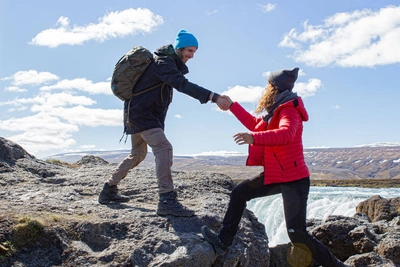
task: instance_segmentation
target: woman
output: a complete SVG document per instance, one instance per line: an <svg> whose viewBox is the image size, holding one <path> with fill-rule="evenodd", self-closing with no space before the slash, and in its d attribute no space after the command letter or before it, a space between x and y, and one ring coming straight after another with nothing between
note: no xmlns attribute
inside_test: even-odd
<svg viewBox="0 0 400 267"><path fill-rule="evenodd" d="M255 113L268 112L264 117L256 117L250 114L236 102L232 101L229 97L224 96L229 103L230 110L245 127L251 131L250 133L239 133L233 136L235 141L238 145L249 144L249 153L246 165L253 166L264 166L264 172L254 178L248 179L239 184L232 190L229 205L223 220L222 228L218 234L214 232L206 226L202 226L202 233L205 239L212 244L217 254L224 255L233 242L243 212L246 206L246 202L255 198L282 193L285 220L289 238L295 247L301 249L311 256L322 266L346 266L332 255L326 247L306 232L306 216L307 202L310 186L309 171L304 159L302 142L303 122L308 120L308 114L300 97L292 91L298 75L298 67L291 70L283 70L274 72L270 75L266 91L260 100Z"/></svg>

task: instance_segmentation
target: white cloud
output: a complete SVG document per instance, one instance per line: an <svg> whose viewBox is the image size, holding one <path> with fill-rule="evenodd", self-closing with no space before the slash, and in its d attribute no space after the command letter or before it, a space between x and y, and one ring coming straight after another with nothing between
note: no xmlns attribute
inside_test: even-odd
<svg viewBox="0 0 400 267"><path fill-rule="evenodd" d="M35 155L37 153L52 150L52 149L59 150L63 150L68 148L76 144L76 141L72 138L70 134L63 134L63 136L57 135L51 135L47 133L33 132L24 132L23 134L7 137L7 139L11 140L16 143L23 146L24 149L30 153Z"/></svg>
<svg viewBox="0 0 400 267"><path fill-rule="evenodd" d="M39 111L48 109L52 107L60 106L83 105L92 105L97 102L85 96L75 96L70 93L64 93L52 94L47 92L45 93L41 93L34 97L30 98L17 98L13 100L6 102L0 102L0 106L5 105L11 105L17 107L25 107L30 104L33 105L34 111ZM37 108L41 106L40 110Z"/></svg>
<svg viewBox="0 0 400 267"><path fill-rule="evenodd" d="M292 56L295 61L304 63L311 66L318 66L337 65L343 67L373 67L379 65L384 65L400 63L400 46L398 45L400 41L400 6L388 6L377 11L365 9L346 13L338 13L324 20L324 24L318 25L309 25L307 21L303 25L303 31L299 33L296 29L292 29L283 38L279 46L291 48L295 50Z"/></svg>
<svg viewBox="0 0 400 267"><path fill-rule="evenodd" d="M268 77L271 73L271 71L267 71L262 73L262 77Z"/></svg>
<svg viewBox="0 0 400 267"><path fill-rule="evenodd" d="M316 91L322 86L322 84L321 80L315 78L311 78L313 79L310 79L306 82L296 82L294 87L293 90L294 92L298 93L298 95L304 98L309 97L315 95Z"/></svg>
<svg viewBox="0 0 400 267"><path fill-rule="evenodd" d="M45 113L39 113L34 115L21 118L13 118L0 121L0 129L2 129L14 132L23 132L20 134L11 136L7 138L21 145L30 153L34 154L40 151L44 151L52 149L64 149L76 143L74 139L71 138L73 132L78 132L78 126L62 122L57 118Z"/></svg>
<svg viewBox="0 0 400 267"><path fill-rule="evenodd" d="M277 5L275 4L268 3L267 5L263 5L259 4L258 5L264 13L266 13L274 10L274 8L275 10Z"/></svg>
<svg viewBox="0 0 400 267"><path fill-rule="evenodd" d="M15 112L27 110L28 108L24 106L16 108L12 108L8 109L8 112L13 113Z"/></svg>
<svg viewBox="0 0 400 267"><path fill-rule="evenodd" d="M33 115L20 118L13 118L6 120L0 121L0 129L16 132L17 131L21 131L37 133L41 131L48 133L51 135L57 134L57 136L59 132L69 133L67 132L74 132L78 130L78 127L75 125L67 124L62 122L57 118L47 113L44 112Z"/></svg>
<svg viewBox="0 0 400 267"><path fill-rule="evenodd" d="M206 11L206 15L213 15L217 13L219 11L215 10L209 11L210 10Z"/></svg>
<svg viewBox="0 0 400 267"><path fill-rule="evenodd" d="M6 86L5 91L12 92L26 92L29 90L25 89L15 86L9 86L11 87L7 87Z"/></svg>
<svg viewBox="0 0 400 267"><path fill-rule="evenodd" d="M81 106L77 106L70 108L58 107L51 110L53 116L59 117L73 125L88 126L92 127L105 126L121 126L123 120L122 115L122 111L118 109L92 109Z"/></svg>
<svg viewBox="0 0 400 267"><path fill-rule="evenodd" d="M122 113L120 109L87 108L97 103L95 100L83 95L78 95L76 90L97 94L101 93L106 94L110 94L111 90L108 82L94 83L88 80L81 78L82 79L63 80L53 85L47 86L43 86L39 89L34 87L29 90L33 93L38 90L38 94L27 98L16 98L0 102L0 106L9 106L13 107L8 110L12 117L0 121L0 129L16 133L14 135L6 137L21 145L30 153L35 153L52 150L67 150L76 145L75 141L71 134L78 132L80 127L85 126L91 127L108 126L122 126ZM36 86L59 79L57 76L47 72L40 72L32 71L18 72L12 76L2 79L10 81L10 84L23 84L32 86ZM19 86L8 86L8 90L18 91ZM61 92L53 93L52 90L60 89ZM29 115L26 115L29 109Z"/></svg>
<svg viewBox="0 0 400 267"><path fill-rule="evenodd" d="M94 150L96 147L96 145L81 145L80 148L84 150Z"/></svg>
<svg viewBox="0 0 400 267"><path fill-rule="evenodd" d="M179 114L175 114L174 117L180 119L183 117Z"/></svg>
<svg viewBox="0 0 400 267"><path fill-rule="evenodd" d="M91 81L84 78L76 78L78 79L69 80L65 79L60 81L56 84L48 86L43 86L39 89L42 91L47 91L59 89L60 90L71 90L75 89L87 92L91 94L102 94L111 95L112 93L111 87L109 82L102 82L94 83Z"/></svg>
<svg viewBox="0 0 400 267"><path fill-rule="evenodd" d="M235 86L230 88L229 89L221 93L221 95L228 95L233 101L246 102L253 103L257 103L262 95L263 92L265 88L260 86L250 86L246 87L238 85Z"/></svg>
<svg viewBox="0 0 400 267"><path fill-rule="evenodd" d="M338 105L333 106L332 108L336 109L340 109L340 106Z"/></svg>
<svg viewBox="0 0 400 267"><path fill-rule="evenodd" d="M246 87L237 85L237 86L232 87L225 91L220 94L227 95L234 101L254 103L258 103L265 90L265 87L256 86L252 86ZM301 82L297 81L294 86L293 91L297 93L300 96L304 98L309 97L315 95L316 91L322 87L322 83L321 80L315 78L311 78L306 82ZM271 74L271 71L267 71L261 75L267 77ZM306 76L305 72L299 69L299 76Z"/></svg>
<svg viewBox="0 0 400 267"><path fill-rule="evenodd" d="M142 8L135 9L131 8L121 11L111 12L98 19L98 23L93 23L83 26L79 26L75 25L71 28L69 18L65 17L60 17L56 24L57 28L53 28L47 29L41 32L34 37L29 44L49 47L54 48L60 45L80 45L90 40L94 40L101 42L114 38L121 37L125 37L129 35L136 35L140 33L148 33L158 26L163 24L163 17L153 13L148 9Z"/></svg>
<svg viewBox="0 0 400 267"><path fill-rule="evenodd" d="M45 84L55 80L58 80L59 78L58 76L53 74L49 72L39 72L35 70L31 70L27 71L19 71L12 75L13 76L3 78L0 80L11 80L11 84L16 86L25 85L32 85L30 86L36 85Z"/></svg>
<svg viewBox="0 0 400 267"><path fill-rule="evenodd" d="M37 105L32 106L32 110L33 112L38 111L42 111L37 109L38 106L43 107L49 107L49 108L62 106L85 105L92 105L96 103L96 101L89 98L85 96L79 96L73 95L69 93L62 92L62 93L53 94L49 93L41 94L37 97L36 98L42 102L35 104Z"/></svg>
<svg viewBox="0 0 400 267"><path fill-rule="evenodd" d="M72 137L72 133L79 132L79 126L87 126L91 127L106 126L122 126L122 114L121 110L90 109L80 106L69 108L60 107L54 108L35 106L37 107L32 108L33 112L39 112L34 115L17 118L12 118L0 121L0 129L15 132L22 132L21 134L13 135L7 138L23 146L28 151L33 154L54 149L60 150L67 149L76 144L75 140Z"/></svg>

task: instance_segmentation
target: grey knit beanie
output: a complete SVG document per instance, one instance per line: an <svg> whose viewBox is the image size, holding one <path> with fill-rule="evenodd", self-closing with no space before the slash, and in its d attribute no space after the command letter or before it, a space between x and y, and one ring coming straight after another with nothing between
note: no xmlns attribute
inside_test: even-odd
<svg viewBox="0 0 400 267"><path fill-rule="evenodd" d="M288 90L292 90L294 86L295 81L297 80L299 68L295 67L297 68L295 68L291 70L282 70L276 71L270 74L268 78L269 82L276 87L277 87L278 90L282 92Z"/></svg>

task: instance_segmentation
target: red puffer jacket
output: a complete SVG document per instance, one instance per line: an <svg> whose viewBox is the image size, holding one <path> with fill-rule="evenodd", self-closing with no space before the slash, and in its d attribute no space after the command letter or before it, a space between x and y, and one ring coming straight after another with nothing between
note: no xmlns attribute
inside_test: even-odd
<svg viewBox="0 0 400 267"><path fill-rule="evenodd" d="M254 143L249 146L249 153L246 165L251 166L264 166L264 184L269 184L294 181L310 176L309 171L304 159L302 140L303 122L308 120L308 114L304 106L302 99L300 98L289 101L279 106L275 111L271 119L269 124L260 117L256 117L247 112L240 104L236 102L231 105L230 110L238 119L243 125L251 131L254 138Z"/></svg>

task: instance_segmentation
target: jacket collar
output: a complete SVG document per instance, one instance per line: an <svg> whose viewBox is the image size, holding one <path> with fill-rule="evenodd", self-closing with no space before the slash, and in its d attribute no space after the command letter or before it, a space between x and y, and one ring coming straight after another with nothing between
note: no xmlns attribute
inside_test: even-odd
<svg viewBox="0 0 400 267"><path fill-rule="evenodd" d="M275 111L274 113L278 113L280 109L281 109L284 107L295 107L301 116L303 121L308 121L309 118L308 113L305 108L304 104L301 97L298 97L294 99L284 103L279 106L278 107Z"/></svg>
<svg viewBox="0 0 400 267"><path fill-rule="evenodd" d="M168 57L172 58L175 62L177 66L178 70L180 70L183 75L189 73L188 67L186 65L178 56L175 51L174 47L170 44L169 45L165 45L158 48L154 53L157 57Z"/></svg>

